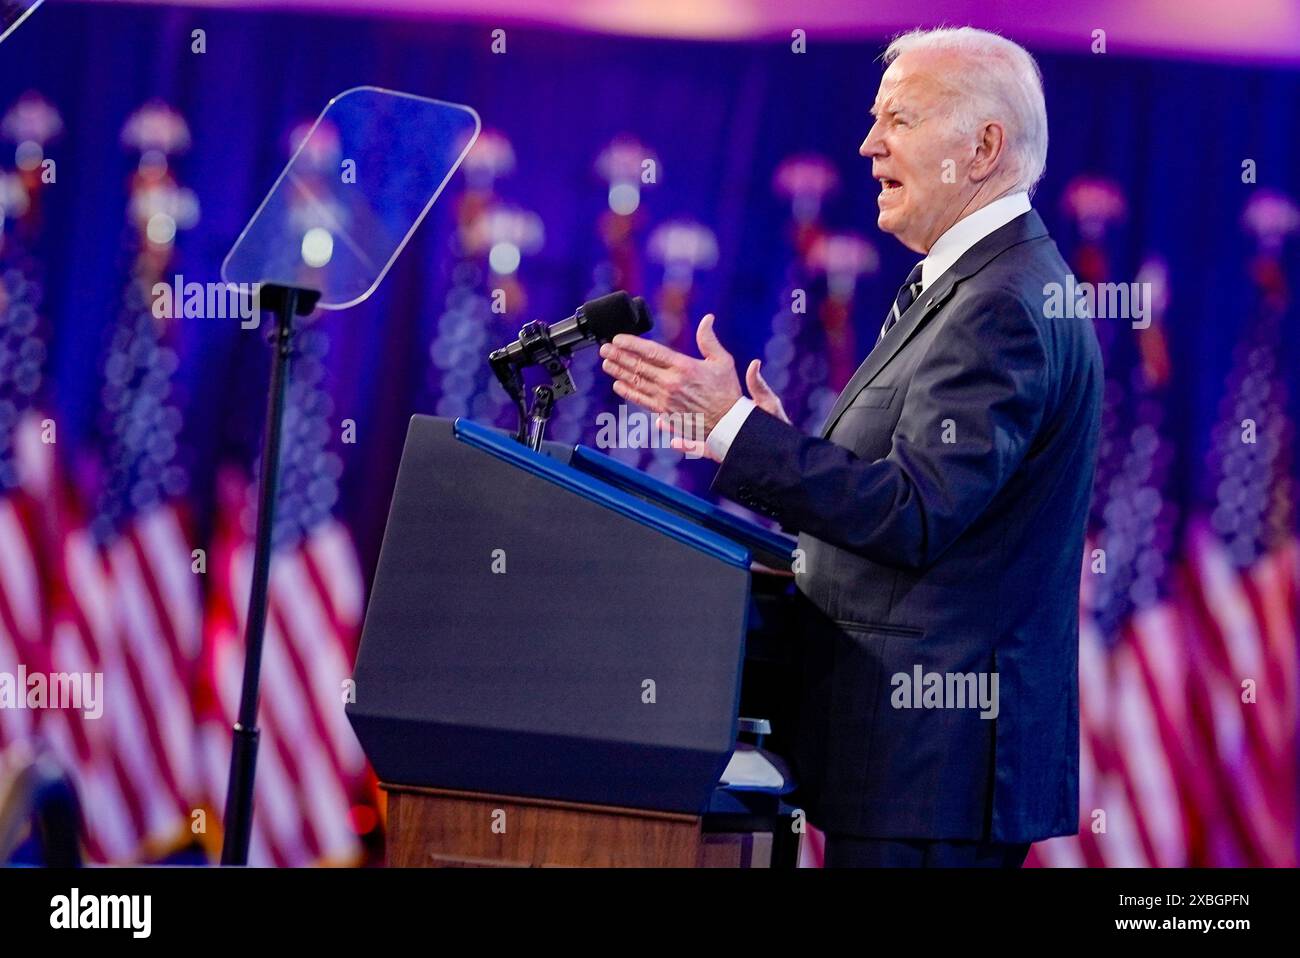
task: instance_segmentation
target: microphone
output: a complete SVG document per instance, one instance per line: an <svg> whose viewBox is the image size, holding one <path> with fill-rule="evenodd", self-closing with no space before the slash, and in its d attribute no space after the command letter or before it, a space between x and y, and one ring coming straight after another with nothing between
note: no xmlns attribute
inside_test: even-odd
<svg viewBox="0 0 1300 958"><path fill-rule="evenodd" d="M650 331L652 323L645 301L620 290L585 303L571 316L549 325L536 320L523 325L517 340L488 354L490 368L516 406L519 417L516 439L539 452L544 429L556 399L574 393L576 388L569 370L568 361L573 352L611 339L619 333L640 334ZM531 411L525 406L523 368L540 365L549 375L551 383L537 387Z"/></svg>
<svg viewBox="0 0 1300 958"><path fill-rule="evenodd" d="M524 326L517 340L489 354L489 361L493 368L539 365L550 367L556 359L566 358L576 351L600 343L607 342L620 332L639 335L649 331L653 324L643 297L632 297L620 290L587 302L578 308L573 315L549 325L534 321Z"/></svg>

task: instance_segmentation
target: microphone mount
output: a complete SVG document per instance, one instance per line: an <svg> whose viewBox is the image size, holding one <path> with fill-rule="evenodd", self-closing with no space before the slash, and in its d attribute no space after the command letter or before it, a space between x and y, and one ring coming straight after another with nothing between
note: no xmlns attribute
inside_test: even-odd
<svg viewBox="0 0 1300 958"><path fill-rule="evenodd" d="M533 364L540 366L550 375L555 398L559 398L576 393L576 386L569 371L568 354L555 346L550 335L549 326L541 321L533 321L524 325L520 330L519 339L525 354Z"/></svg>
<svg viewBox="0 0 1300 958"><path fill-rule="evenodd" d="M490 366L499 382L515 403L518 415L518 424L514 439L540 453L545 428L558 398L574 394L577 390L569 368L569 351L555 346L546 323L532 320L521 328L518 341L522 349L517 356L511 357L504 348L493 351L489 356ZM525 405L522 368L528 365L540 365L550 376L550 385L540 384L535 388L531 405Z"/></svg>

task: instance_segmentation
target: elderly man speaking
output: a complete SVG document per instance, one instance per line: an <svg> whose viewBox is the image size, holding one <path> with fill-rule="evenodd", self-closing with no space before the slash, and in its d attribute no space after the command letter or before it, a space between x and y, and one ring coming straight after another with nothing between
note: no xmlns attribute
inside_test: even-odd
<svg viewBox="0 0 1300 958"><path fill-rule="evenodd" d="M696 332L701 360L625 334L600 349L618 396L706 429L673 442L721 462L712 489L797 531L804 561L796 576L801 677L793 758L810 820L825 831L829 866L1020 866L1032 842L1078 828L1078 602L1084 531L1097 453L1102 378L1100 353L1091 321L1044 316L1047 284L1063 284L1069 271L1028 197L1046 166L1047 122L1040 73L1026 50L995 34L964 28L909 32L890 43L867 137L860 148L880 186L878 226L923 257L910 272L884 318L877 342L837 399L819 437L794 429L754 360L745 374L750 397L743 396L735 365L705 315Z"/></svg>

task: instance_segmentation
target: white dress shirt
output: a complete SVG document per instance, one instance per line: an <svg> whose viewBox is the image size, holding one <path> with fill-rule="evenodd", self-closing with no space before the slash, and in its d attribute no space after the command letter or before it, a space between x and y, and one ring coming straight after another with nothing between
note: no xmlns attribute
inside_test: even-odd
<svg viewBox="0 0 1300 958"><path fill-rule="evenodd" d="M921 288L923 292L947 272L965 252L985 237L1031 209L1028 192L1020 191L999 198L958 221L937 239L922 262ZM712 454L720 459L724 458L745 420L756 405L751 399L742 395L720 420L706 438L706 444Z"/></svg>

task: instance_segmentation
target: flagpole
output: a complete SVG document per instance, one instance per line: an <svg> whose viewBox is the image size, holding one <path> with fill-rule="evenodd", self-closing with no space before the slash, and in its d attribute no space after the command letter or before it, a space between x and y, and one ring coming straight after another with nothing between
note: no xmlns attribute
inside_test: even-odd
<svg viewBox="0 0 1300 958"><path fill-rule="evenodd" d="M277 490L283 413L291 357L294 317L310 315L320 295L317 291L268 284L260 287L260 307L266 307L275 316L275 328L271 334L272 360L265 427L262 450L254 560L248 607L243 683L238 718L233 727L232 751L225 808L221 865L246 865L252 829L254 786L258 745L257 717L261 661L266 619L275 501Z"/></svg>

